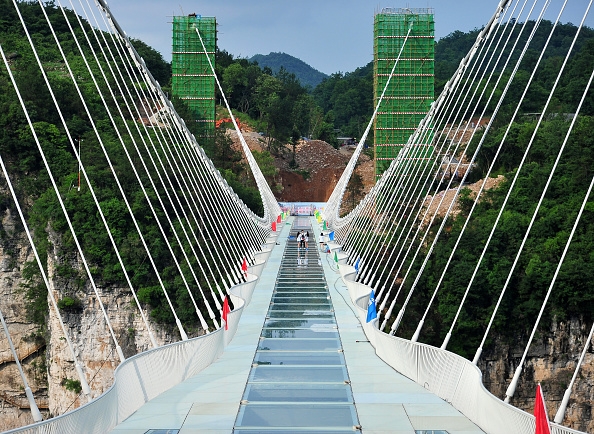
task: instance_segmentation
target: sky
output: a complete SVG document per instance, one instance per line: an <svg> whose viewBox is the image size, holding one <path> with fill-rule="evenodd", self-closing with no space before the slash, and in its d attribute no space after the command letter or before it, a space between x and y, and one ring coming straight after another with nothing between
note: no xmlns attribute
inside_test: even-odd
<svg viewBox="0 0 594 434"><path fill-rule="evenodd" d="M161 0L115 0L109 3L113 16L131 38L140 39L160 52L167 61L171 61L171 26L172 16L194 13L204 16L213 16L217 17L219 49L227 51L235 57L250 57L256 54L267 54L271 52L284 52L302 60L323 73L350 72L373 60L373 18L375 13L386 7L434 8L436 41L457 30L465 32L481 27L488 22L495 11L500 0L419 0L415 2L399 0L393 0L389 3L374 3L367 0L221 0L199 1L178 0L173 2ZM578 24L586 7L587 0L570 0L561 21ZM555 14L549 13L547 18L554 20L561 4L560 0L553 0L551 4L556 4ZM590 17L586 23L594 28L594 18Z"/></svg>

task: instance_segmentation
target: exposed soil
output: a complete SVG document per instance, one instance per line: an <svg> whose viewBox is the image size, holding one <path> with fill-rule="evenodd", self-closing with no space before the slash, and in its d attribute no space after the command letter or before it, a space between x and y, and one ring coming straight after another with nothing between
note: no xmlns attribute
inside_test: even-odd
<svg viewBox="0 0 594 434"><path fill-rule="evenodd" d="M345 146L337 150L326 142L318 140L310 140L297 143L295 159L299 166L292 170L289 165L292 159L292 146L286 145L282 156L275 156L275 165L279 169L278 180L283 187L282 191L275 195L279 201L294 202L326 202L343 172L354 151L355 147ZM370 190L374 183L374 175L373 160L362 154L359 158L360 163L356 170L363 177L364 194ZM243 135L250 150L265 151L266 144L265 139L256 132L244 131ZM228 133L233 140L234 145L239 147L239 141L236 132L228 129Z"/></svg>
<svg viewBox="0 0 594 434"><path fill-rule="evenodd" d="M424 223L428 223L436 212L438 216L444 216L446 213L455 196L456 188L452 188L438 193L432 203L433 196L426 196L424 204L429 207L429 211L424 219ZM497 187L505 178L502 174L495 178L488 178L485 185L485 190ZM472 191L471 198L475 198L484 180L480 180L472 184L464 186ZM457 215L460 211L456 202L450 214L453 217Z"/></svg>

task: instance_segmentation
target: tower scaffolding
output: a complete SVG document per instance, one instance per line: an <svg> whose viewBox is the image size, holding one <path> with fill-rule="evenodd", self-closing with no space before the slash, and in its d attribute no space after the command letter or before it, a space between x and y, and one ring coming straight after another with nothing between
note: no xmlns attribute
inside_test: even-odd
<svg viewBox="0 0 594 434"><path fill-rule="evenodd" d="M172 91L173 95L185 101L199 128L197 138L200 144L204 145L214 139L215 121L215 78L209 65L208 56L213 64L215 64L216 43L216 18L191 14L187 16L173 16L172 69ZM205 53L195 29L200 30L206 49Z"/></svg>
<svg viewBox="0 0 594 434"><path fill-rule="evenodd" d="M409 8L384 8L374 16L374 105L376 105L411 26L411 31L389 86L383 99L374 122L375 175L376 179L389 167L418 125L428 112L434 99L434 17L432 8L413 9ZM412 155L421 159L427 150ZM426 137L425 141L429 142L432 137Z"/></svg>

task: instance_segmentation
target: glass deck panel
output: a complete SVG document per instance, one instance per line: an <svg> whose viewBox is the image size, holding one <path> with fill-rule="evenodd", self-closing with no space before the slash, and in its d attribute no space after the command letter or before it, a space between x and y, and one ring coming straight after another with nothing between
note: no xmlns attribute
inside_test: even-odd
<svg viewBox="0 0 594 434"><path fill-rule="evenodd" d="M250 402L345 402L353 403L353 397L349 385L340 384L336 385L332 384L304 384L300 385L288 384L252 384L247 387L244 395L244 399Z"/></svg>
<svg viewBox="0 0 594 434"><path fill-rule="evenodd" d="M306 427L331 427L344 428L351 427L356 424L356 417L353 405L342 405L296 404L292 405L288 404L276 405L252 404L254 405L241 405L238 418L239 424L243 427L285 427L289 428Z"/></svg>
<svg viewBox="0 0 594 434"><path fill-rule="evenodd" d="M258 346L258 350L285 351L304 351L308 350L315 351L333 351L341 348L340 340L336 339L272 339L266 338L261 340Z"/></svg>
<svg viewBox="0 0 594 434"><path fill-rule="evenodd" d="M328 311L317 311L309 309L305 311L296 311L278 310L269 312L269 317L282 319L282 318L293 319L298 319L306 317L332 318L334 318L333 313Z"/></svg>
<svg viewBox="0 0 594 434"><path fill-rule="evenodd" d="M291 383L341 383L348 379L345 367L329 367L293 366L289 367L273 366L267 366L259 365L252 368L250 375L250 382L268 382Z"/></svg>
<svg viewBox="0 0 594 434"><path fill-rule="evenodd" d="M294 328L298 327L300 328L323 327L335 327L335 321L333 317L329 318L309 318L301 317L299 318L272 318L266 320L264 326L267 327L281 328L290 327Z"/></svg>
<svg viewBox="0 0 594 434"><path fill-rule="evenodd" d="M358 420L350 387L344 357L327 284L317 248L316 240L312 236L312 250L297 250L295 243L287 245L255 357L233 432L237 434L258 433L274 434L305 433L351 433ZM308 218L296 219L292 231L303 228L312 232Z"/></svg>
<svg viewBox="0 0 594 434"><path fill-rule="evenodd" d="M282 338L286 339L305 338L331 338L338 339L339 337L338 331L331 328L325 328L313 327L308 329L294 328L276 328L272 329L266 328L262 331L262 336L266 338Z"/></svg>
<svg viewBox="0 0 594 434"><path fill-rule="evenodd" d="M283 352L267 351L258 351L254 359L254 363L264 365L340 365L344 364L344 358L342 353L325 351L319 352L299 352L287 351Z"/></svg>
<svg viewBox="0 0 594 434"><path fill-rule="evenodd" d="M298 304L278 303L280 304L274 303L276 304L271 305L270 310L271 313L275 311L305 311L309 310L316 311L325 311L330 312L331 308L330 304L326 303L324 304L313 304L315 303L307 304Z"/></svg>

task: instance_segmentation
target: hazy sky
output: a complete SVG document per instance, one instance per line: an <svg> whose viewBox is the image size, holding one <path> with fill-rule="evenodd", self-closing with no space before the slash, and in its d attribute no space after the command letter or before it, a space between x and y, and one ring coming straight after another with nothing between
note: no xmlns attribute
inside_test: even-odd
<svg viewBox="0 0 594 434"><path fill-rule="evenodd" d="M500 0L420 0L416 2L393 0L389 3L376 3L364 0L241 0L196 1L180 0L171 2L162 0L112 0L109 4L114 16L130 37L140 39L160 51L166 60L171 61L171 16L195 13L204 16L216 16L219 33L219 48L226 50L235 56L250 57L255 54L267 54L271 52L284 52L299 58L324 73L348 72L366 64L373 59L373 14L385 7L433 8L435 16L435 30L436 40L456 30L467 31L483 26L493 14ZM587 4L588 0L569 0L567 9L560 21L578 24ZM558 0L552 0L551 11L547 17L554 20L562 2ZM587 23L592 27L594 19L589 18ZM538 9L544 0L539 0Z"/></svg>

